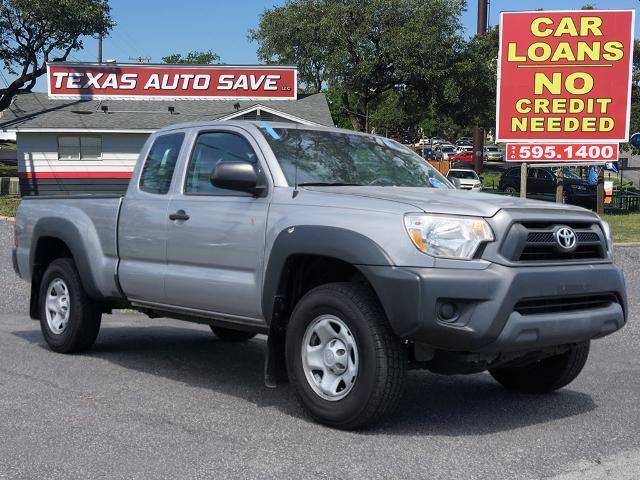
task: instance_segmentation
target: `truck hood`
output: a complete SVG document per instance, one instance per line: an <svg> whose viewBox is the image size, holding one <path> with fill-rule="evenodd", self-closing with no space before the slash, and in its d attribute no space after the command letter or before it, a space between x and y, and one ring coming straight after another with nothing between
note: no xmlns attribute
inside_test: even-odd
<svg viewBox="0 0 640 480"><path fill-rule="evenodd" d="M536 209L581 211L586 212L582 208L569 205L543 201L521 199L517 197L495 194L448 189L403 187L369 187L347 186L327 186L325 187L303 187L307 190L322 193L338 194L356 198L357 197L385 200L405 204L411 208L429 213L473 216L492 217L501 209Z"/></svg>

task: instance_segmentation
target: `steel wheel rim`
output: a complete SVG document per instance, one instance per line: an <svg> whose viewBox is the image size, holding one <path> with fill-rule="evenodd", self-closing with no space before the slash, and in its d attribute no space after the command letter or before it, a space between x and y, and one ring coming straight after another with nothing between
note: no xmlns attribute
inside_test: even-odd
<svg viewBox="0 0 640 480"><path fill-rule="evenodd" d="M325 314L316 318L308 325L303 338L301 352L302 364L306 379L309 385L318 396L329 401L337 401L346 397L352 390L356 382L359 364L358 350L354 336L344 322L334 315Z"/></svg>
<svg viewBox="0 0 640 480"><path fill-rule="evenodd" d="M48 285L45 300L45 313L48 327L52 333L58 335L63 333L68 324L70 309L70 297L68 288L65 282L60 278L55 278Z"/></svg>

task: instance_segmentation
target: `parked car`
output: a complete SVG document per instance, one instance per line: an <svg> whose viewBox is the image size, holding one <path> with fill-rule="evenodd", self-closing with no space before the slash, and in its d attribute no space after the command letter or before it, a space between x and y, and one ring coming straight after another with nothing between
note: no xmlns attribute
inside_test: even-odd
<svg viewBox="0 0 640 480"><path fill-rule="evenodd" d="M458 146L472 146L473 144L472 139L468 137L462 137L457 140L456 139L455 145Z"/></svg>
<svg viewBox="0 0 640 480"><path fill-rule="evenodd" d="M458 152L472 152L473 150L473 146L471 145L459 145L455 147L457 153Z"/></svg>
<svg viewBox="0 0 640 480"><path fill-rule="evenodd" d="M504 155L502 150L496 146L484 146L484 157L485 161L504 161Z"/></svg>
<svg viewBox="0 0 640 480"><path fill-rule="evenodd" d="M431 143L429 139L425 138L422 138L418 140L418 141L415 145L416 148L419 148L425 146L431 146Z"/></svg>
<svg viewBox="0 0 640 480"><path fill-rule="evenodd" d="M448 156L448 159L453 162L461 162L469 164L473 164L473 153L472 151L468 151L464 150L466 151L460 151L455 153Z"/></svg>
<svg viewBox="0 0 640 480"><path fill-rule="evenodd" d="M593 213L577 207L526 201L506 196L456 191L448 180L415 153L389 139L345 130L285 123L216 121L174 125L153 132L143 146L125 196L23 197L17 212L13 256L14 271L31 283L30 316L39 321L46 344L57 353L86 351L97 338L103 315L116 308L135 309L151 317L168 317L209 325L221 341L246 341L258 333L266 334L265 383L271 387L288 380L308 415L335 428L351 429L372 424L394 409L401 399L409 366L446 374L488 372L500 383L513 391L545 393L562 388L576 378L587 361L590 342L622 328L629 312L623 274L613 262L610 227ZM67 362L59 362L56 372L64 377ZM553 397L544 400L544 409L553 409ZM222 363L211 368L234 370Z"/></svg>
<svg viewBox="0 0 640 480"><path fill-rule="evenodd" d="M468 169L461 169L453 168L448 171L447 178L451 180L454 178L458 179L459 189L465 190L482 191L482 182L480 178L475 171Z"/></svg>
<svg viewBox="0 0 640 480"><path fill-rule="evenodd" d="M454 155L456 153L454 145L449 144L436 145L434 150L435 154L435 160L448 160L450 155Z"/></svg>
<svg viewBox="0 0 640 480"><path fill-rule="evenodd" d="M435 145L444 144L448 144L451 143L447 140L443 138L439 137L432 137L430 140L430 144Z"/></svg>
<svg viewBox="0 0 640 480"><path fill-rule="evenodd" d="M583 206L587 208L594 209L596 205L596 187L585 180L568 168L563 168L563 197L564 203ZM556 171L549 167L532 167L527 170L527 193L542 198L555 199L557 184ZM498 190L511 195L519 195L521 171L519 166L505 171L500 178Z"/></svg>

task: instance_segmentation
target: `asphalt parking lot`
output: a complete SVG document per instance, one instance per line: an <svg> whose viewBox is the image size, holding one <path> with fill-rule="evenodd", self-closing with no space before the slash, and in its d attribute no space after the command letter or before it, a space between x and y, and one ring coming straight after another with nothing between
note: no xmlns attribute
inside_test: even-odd
<svg viewBox="0 0 640 480"><path fill-rule="evenodd" d="M37 324L28 318L28 286L14 275L10 264L11 224L0 221L0 478L351 478L375 479L379 478L532 479L536 478L581 479L640 479L640 248L618 248L615 260L624 268L630 295L631 319L623 331L594 343L588 365L578 379L565 390L545 396L511 394L503 389L486 374L446 377L419 371L410 372L409 387L398 412L376 428L360 432L335 431L315 424L304 416L288 386L269 391L262 382L265 341L261 336L245 344L229 345L216 340L207 327L131 314L104 316L102 329L94 349L85 355L65 356L48 351Z"/></svg>

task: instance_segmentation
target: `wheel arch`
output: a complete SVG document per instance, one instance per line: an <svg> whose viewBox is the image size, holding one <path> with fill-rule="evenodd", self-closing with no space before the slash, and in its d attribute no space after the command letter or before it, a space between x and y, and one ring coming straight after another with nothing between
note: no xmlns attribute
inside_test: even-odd
<svg viewBox="0 0 640 480"><path fill-rule="evenodd" d="M39 319L39 294L42 277L48 265L57 258L71 258L74 262L82 282L83 287L89 296L96 299L101 297L90 271L88 255L84 246L82 234L74 223L66 219L56 218L46 218L39 221L34 228L29 259L29 268L32 276L31 285L30 316L34 319Z"/></svg>
<svg viewBox="0 0 640 480"><path fill-rule="evenodd" d="M271 249L264 277L262 303L263 314L269 328L267 355L265 370L265 382L269 387L286 381L286 368L284 362L284 337L289 316L298 300L308 291L322 284L340 281L355 281L367 284L375 291L373 286L367 277L367 271L361 266L372 265L392 265L391 260L381 247L369 238L355 231L334 227L301 225L289 227L278 234Z"/></svg>

